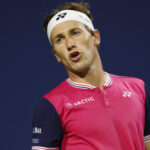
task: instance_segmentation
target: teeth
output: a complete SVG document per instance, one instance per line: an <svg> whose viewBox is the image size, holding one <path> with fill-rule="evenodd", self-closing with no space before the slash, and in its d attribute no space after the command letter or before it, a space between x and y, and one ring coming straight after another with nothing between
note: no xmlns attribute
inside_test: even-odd
<svg viewBox="0 0 150 150"><path fill-rule="evenodd" d="M72 55L72 57L76 57L79 53L78 52L74 52Z"/></svg>

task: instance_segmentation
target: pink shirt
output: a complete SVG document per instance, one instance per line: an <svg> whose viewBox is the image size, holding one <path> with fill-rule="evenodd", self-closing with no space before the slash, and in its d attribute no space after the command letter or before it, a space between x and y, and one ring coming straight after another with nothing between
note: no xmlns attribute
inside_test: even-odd
<svg viewBox="0 0 150 150"><path fill-rule="evenodd" d="M144 143L150 140L150 100L143 81L137 78L125 77L107 74L108 80L103 87L104 92L101 92L100 88L89 85L78 83L73 82L69 79L63 82L57 87L44 96L37 108L35 112L35 116L33 122L34 131L33 136L33 150L58 150L61 146L61 150L145 150Z"/></svg>

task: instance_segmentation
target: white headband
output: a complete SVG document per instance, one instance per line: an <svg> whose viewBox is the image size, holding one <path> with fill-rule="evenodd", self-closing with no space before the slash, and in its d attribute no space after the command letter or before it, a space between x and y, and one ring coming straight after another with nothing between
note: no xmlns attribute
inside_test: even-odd
<svg viewBox="0 0 150 150"><path fill-rule="evenodd" d="M52 18L48 24L47 29L47 34L50 42L51 44L51 38L50 40L51 34L51 33L54 27L59 24L65 21L74 20L74 21L78 21L84 24L90 28L92 30L94 30L94 27L91 20L90 19L87 15L81 12L72 10L64 10L62 11L61 11L54 16Z"/></svg>

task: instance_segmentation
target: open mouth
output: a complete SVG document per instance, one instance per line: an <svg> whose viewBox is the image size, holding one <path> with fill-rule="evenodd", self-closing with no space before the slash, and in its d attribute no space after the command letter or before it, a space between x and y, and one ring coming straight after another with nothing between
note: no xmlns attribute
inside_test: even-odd
<svg viewBox="0 0 150 150"><path fill-rule="evenodd" d="M81 55L78 51L76 51L70 54L71 61L72 60L73 61L77 61Z"/></svg>

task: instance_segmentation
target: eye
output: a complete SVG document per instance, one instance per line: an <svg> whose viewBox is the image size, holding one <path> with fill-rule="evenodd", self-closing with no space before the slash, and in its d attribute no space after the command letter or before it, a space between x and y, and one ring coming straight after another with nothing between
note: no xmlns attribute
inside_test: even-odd
<svg viewBox="0 0 150 150"><path fill-rule="evenodd" d="M56 43L59 44L64 40L62 39L64 38L60 37L56 39Z"/></svg>
<svg viewBox="0 0 150 150"><path fill-rule="evenodd" d="M73 35L79 35L81 33L79 31L75 31L74 30Z"/></svg>

